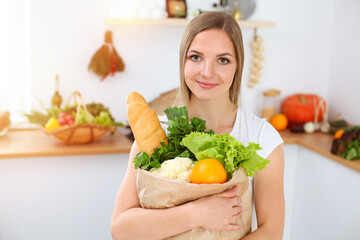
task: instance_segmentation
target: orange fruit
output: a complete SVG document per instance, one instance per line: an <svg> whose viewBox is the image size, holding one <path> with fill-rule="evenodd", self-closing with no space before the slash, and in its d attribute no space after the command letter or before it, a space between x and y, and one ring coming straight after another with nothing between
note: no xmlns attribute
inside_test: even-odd
<svg viewBox="0 0 360 240"><path fill-rule="evenodd" d="M221 163L218 160L214 159L205 159L198 161L193 168L190 177L190 182L193 183L200 184L204 183L208 184L213 183L222 183L226 182L227 178L227 174L225 169Z"/></svg>
<svg viewBox="0 0 360 240"><path fill-rule="evenodd" d="M286 129L288 124L288 120L286 116L284 114L280 113L275 115L271 118L270 123L275 129L279 131L284 130Z"/></svg>

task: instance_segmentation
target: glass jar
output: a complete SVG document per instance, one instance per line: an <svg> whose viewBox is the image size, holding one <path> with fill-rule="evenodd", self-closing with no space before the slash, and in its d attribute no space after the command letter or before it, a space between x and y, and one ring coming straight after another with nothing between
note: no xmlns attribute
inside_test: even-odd
<svg viewBox="0 0 360 240"><path fill-rule="evenodd" d="M279 113L280 101L280 91L276 89L270 89L268 90L263 92L262 101L262 105L261 116L262 118L266 118L269 123L271 119L275 114Z"/></svg>

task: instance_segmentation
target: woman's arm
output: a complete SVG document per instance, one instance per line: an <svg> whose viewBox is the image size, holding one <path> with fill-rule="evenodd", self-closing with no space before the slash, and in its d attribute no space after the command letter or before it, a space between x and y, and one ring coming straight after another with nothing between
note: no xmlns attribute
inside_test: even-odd
<svg viewBox="0 0 360 240"><path fill-rule="evenodd" d="M139 151L137 144L134 143L130 152L130 156L127 170L117 195L112 218L111 232L114 239L159 239L183 232L192 228L191 223L190 215L186 215L189 211L187 206L172 208L161 210L156 210L142 209L140 206L136 188L137 171L132 160Z"/></svg>
<svg viewBox="0 0 360 240"><path fill-rule="evenodd" d="M217 230L237 230L242 226L230 224L236 220L241 216L242 208L233 206L240 204L240 199L235 196L237 192L237 188L218 194L207 197L201 198L195 201L183 205L165 209L144 209L140 207L139 201L136 189L136 185L137 171L132 160L139 151L138 147L135 142L130 153L128 168L118 192L113 213L111 228L111 233L114 239L161 239L175 235L200 226L208 229Z"/></svg>
<svg viewBox="0 0 360 240"><path fill-rule="evenodd" d="M284 161L284 157L283 144L280 144L267 158L271 161L266 168L255 175L254 180L254 195L258 229L245 237L244 240L259 239L282 239L283 233L285 214L285 207L283 183Z"/></svg>

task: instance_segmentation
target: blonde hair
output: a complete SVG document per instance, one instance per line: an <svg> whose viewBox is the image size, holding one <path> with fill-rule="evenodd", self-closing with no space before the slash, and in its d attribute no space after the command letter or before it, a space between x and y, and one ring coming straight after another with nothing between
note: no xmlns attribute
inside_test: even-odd
<svg viewBox="0 0 360 240"><path fill-rule="evenodd" d="M191 91L188 87L185 82L184 71L184 67L186 59L186 55L189 48L193 40L197 34L203 31L214 28L224 30L230 38L234 46L236 54L237 67L232 84L229 91L230 99L231 102L237 105L238 103L240 93L241 81L244 59L244 52L242 36L241 30L236 20L232 19L234 18L228 14L221 12L205 12L195 17L187 26L184 32L181 43L180 48L179 56L180 64L180 88L181 100L182 104L188 105L190 98Z"/></svg>

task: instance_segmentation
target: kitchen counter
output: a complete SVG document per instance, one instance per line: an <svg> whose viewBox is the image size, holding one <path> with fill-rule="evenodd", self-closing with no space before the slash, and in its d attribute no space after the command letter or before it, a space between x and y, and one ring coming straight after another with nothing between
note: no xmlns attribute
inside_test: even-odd
<svg viewBox="0 0 360 240"><path fill-rule="evenodd" d="M132 142L120 132L116 131L114 135L107 134L103 136L96 141L90 144L71 145L67 145L54 137L48 135L42 131L33 129L35 130L14 130L10 131L4 136L0 138L0 159L10 158L29 157L57 156L76 155L108 154L113 153L129 153L131 148Z"/></svg>
<svg viewBox="0 0 360 240"><path fill-rule="evenodd" d="M280 132L285 144L298 144L306 148L324 156L339 163L352 169L360 173L360 160L354 160L350 161L333 154L330 152L332 144L333 138L331 135L319 132L311 133L313 134L301 133L293 133L288 130Z"/></svg>
<svg viewBox="0 0 360 240"><path fill-rule="evenodd" d="M54 137L46 135L45 133L40 130L14 130L9 132L6 136L0 137L0 160L3 159L25 157L59 156L74 155L110 154L113 153L129 153L131 148L132 142L120 132L117 130L113 136L107 135L103 136L92 144L72 145L66 145ZM349 161L330 153L331 144L333 139L330 135L318 132L313 134L299 133L294 134L287 130L280 132L285 144L298 144L352 169L360 173L360 160Z"/></svg>

